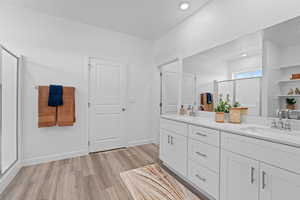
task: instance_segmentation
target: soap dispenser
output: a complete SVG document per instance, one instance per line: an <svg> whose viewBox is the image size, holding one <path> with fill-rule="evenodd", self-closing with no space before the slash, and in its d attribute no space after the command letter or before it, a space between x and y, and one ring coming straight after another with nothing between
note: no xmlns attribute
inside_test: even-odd
<svg viewBox="0 0 300 200"><path fill-rule="evenodd" d="M185 110L183 105L182 104L180 110L179 114L181 115L185 115L186 114L186 110Z"/></svg>

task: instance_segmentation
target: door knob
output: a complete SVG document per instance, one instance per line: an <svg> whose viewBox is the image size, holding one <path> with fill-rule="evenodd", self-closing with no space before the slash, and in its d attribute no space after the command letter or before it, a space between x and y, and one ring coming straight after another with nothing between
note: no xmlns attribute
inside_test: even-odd
<svg viewBox="0 0 300 200"><path fill-rule="evenodd" d="M124 108L122 108L122 111L125 112L127 110Z"/></svg>

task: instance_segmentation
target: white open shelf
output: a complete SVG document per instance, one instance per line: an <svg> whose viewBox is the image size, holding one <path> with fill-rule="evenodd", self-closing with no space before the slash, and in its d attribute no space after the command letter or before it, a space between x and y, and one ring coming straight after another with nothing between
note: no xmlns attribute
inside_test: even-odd
<svg viewBox="0 0 300 200"><path fill-rule="evenodd" d="M300 97L300 95L278 95L278 97Z"/></svg>
<svg viewBox="0 0 300 200"><path fill-rule="evenodd" d="M282 80L278 82L280 83L295 83L299 82L300 84L300 79L297 79L293 80Z"/></svg>
<svg viewBox="0 0 300 200"><path fill-rule="evenodd" d="M291 68L300 67L300 63L298 64L288 65L284 65L280 66L280 69L287 69Z"/></svg>

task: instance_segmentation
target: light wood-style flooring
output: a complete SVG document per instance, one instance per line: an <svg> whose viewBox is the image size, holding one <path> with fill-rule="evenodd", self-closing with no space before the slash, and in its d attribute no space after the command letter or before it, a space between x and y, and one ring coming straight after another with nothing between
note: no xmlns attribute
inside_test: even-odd
<svg viewBox="0 0 300 200"><path fill-rule="evenodd" d="M159 163L158 154L158 149L157 145L151 144L139 146L92 154L85 156L58 161L32 166L22 168L17 176L2 194L0 200L133 200L133 199L127 188L121 179L120 173L152 164Z"/></svg>
<svg viewBox="0 0 300 200"><path fill-rule="evenodd" d="M92 154L85 156L42 164L23 168L13 181L3 193L0 199L3 200L103 200L133 200L126 187L121 180L120 176L120 172L122 172L158 162L158 148L155 144L146 145Z"/></svg>

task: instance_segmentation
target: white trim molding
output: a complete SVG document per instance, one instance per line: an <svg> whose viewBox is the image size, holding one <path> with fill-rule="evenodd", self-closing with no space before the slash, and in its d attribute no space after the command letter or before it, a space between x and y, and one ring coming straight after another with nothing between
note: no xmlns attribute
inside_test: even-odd
<svg viewBox="0 0 300 200"><path fill-rule="evenodd" d="M5 190L7 186L11 183L18 173L22 167L22 163L19 161L15 163L11 169L10 169L1 177L0 182L0 194Z"/></svg>
<svg viewBox="0 0 300 200"><path fill-rule="evenodd" d="M128 142L127 147L131 147L136 146L148 144L156 144L157 140L154 138L152 138L150 139L139 140L133 141Z"/></svg>
<svg viewBox="0 0 300 200"><path fill-rule="evenodd" d="M81 156L88 155L88 153L89 153L87 149L83 149L85 150L70 152L61 154L57 154L46 156L44 156L33 158L23 160L22 164L24 165L22 166L29 166L38 164L45 163L53 161L58 161L60 160L72 158Z"/></svg>

